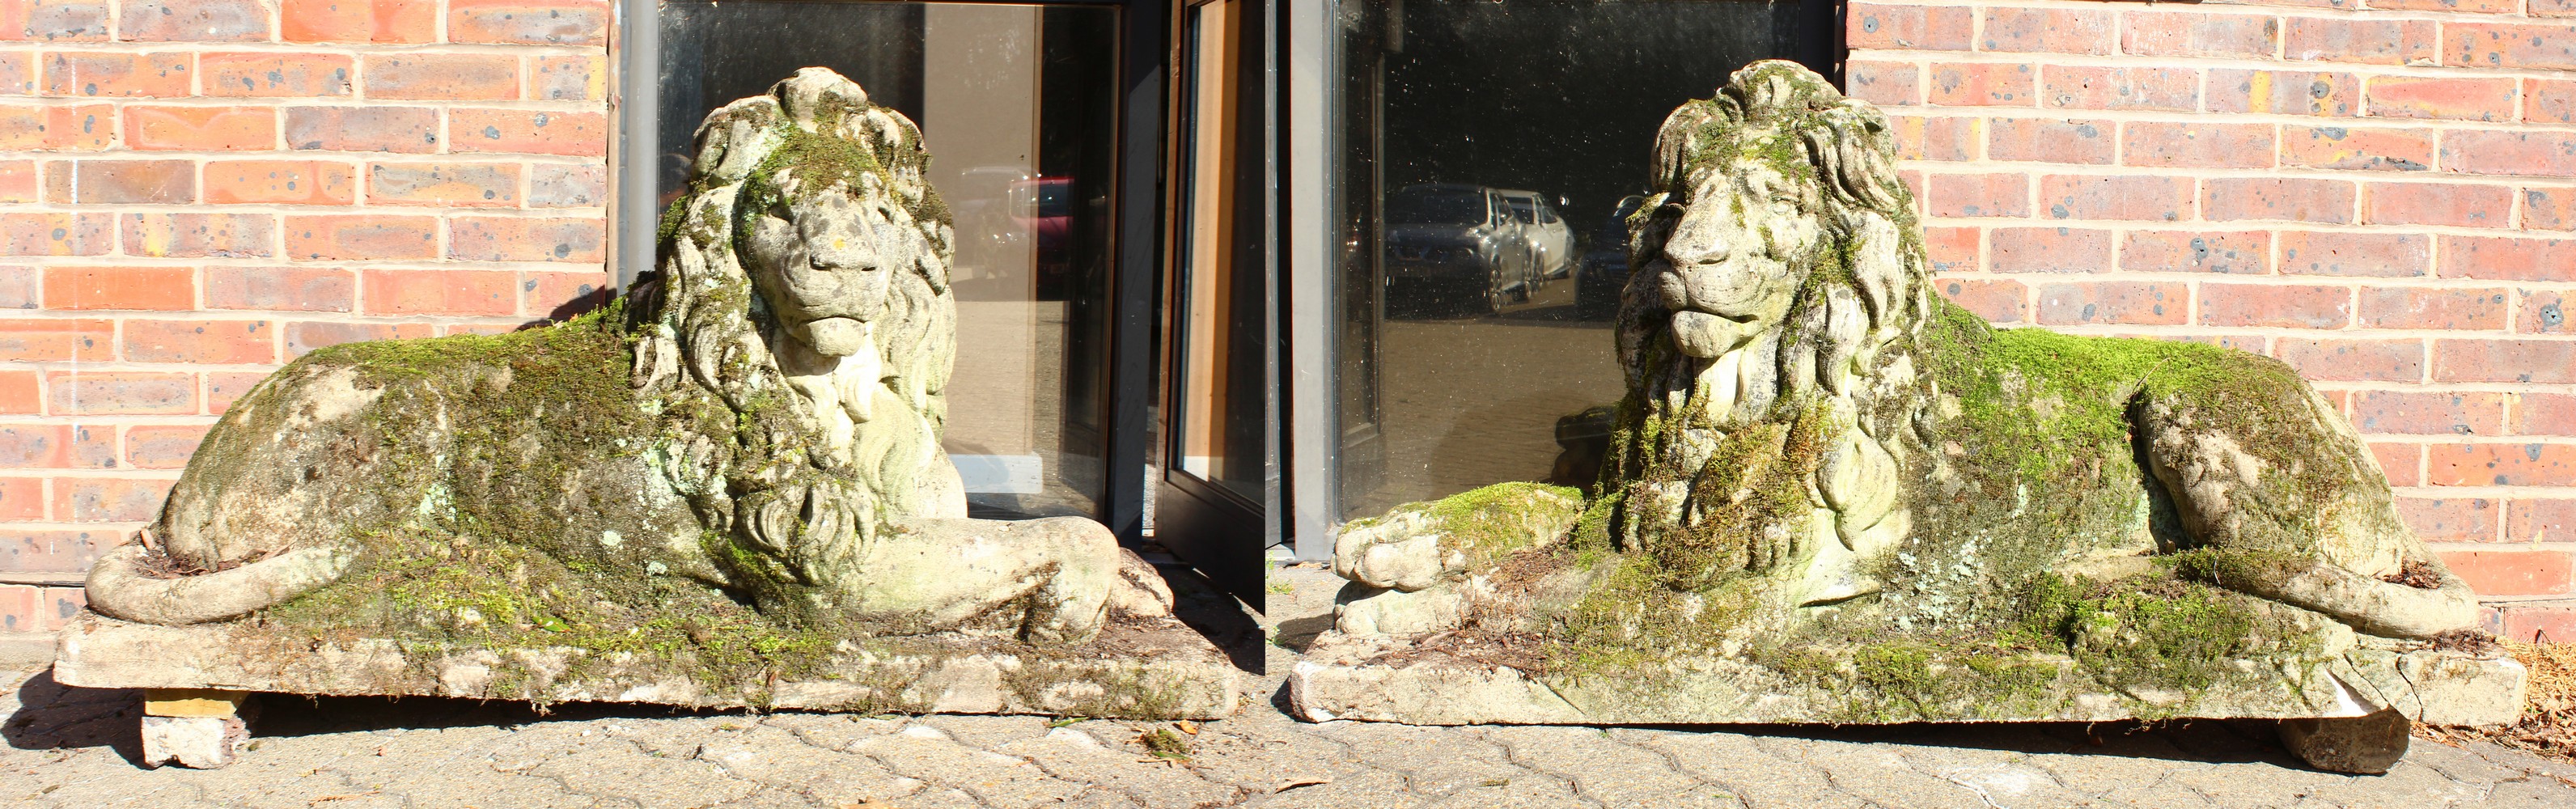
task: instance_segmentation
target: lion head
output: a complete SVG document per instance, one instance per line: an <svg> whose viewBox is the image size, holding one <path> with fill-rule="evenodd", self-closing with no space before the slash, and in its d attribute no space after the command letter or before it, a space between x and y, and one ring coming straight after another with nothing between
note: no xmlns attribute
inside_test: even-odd
<svg viewBox="0 0 2576 809"><path fill-rule="evenodd" d="M1766 60L1737 71L1713 99L1688 102L1669 116L1656 136L1648 200L1630 220L1631 265L1638 268L1623 295L1617 340L1630 391L1621 416L1626 438L1604 465L1603 491L1621 497L1623 543L1662 555L1681 586L1700 587L1725 571L1795 568L1838 571L1798 585L1807 596L1827 600L1870 586L1842 574L1850 564L1813 564L1817 554L1864 554L1903 532L1902 516L1878 483L1896 471L1888 449L1869 435L1894 431L1874 421L1864 388L1912 376L1878 367L1904 358L1883 349L1905 343L1929 320L1933 303L1911 197L1898 178L1888 124L1871 105L1846 99L1818 75L1790 62ZM1765 536L1728 536L1740 526L1761 526Z"/></svg>
<svg viewBox="0 0 2576 809"><path fill-rule="evenodd" d="M948 286L952 232L948 212L923 176L929 159L918 128L900 113L871 104L861 87L825 68L805 68L762 95L736 101L708 115L696 134L688 191L664 213L659 276L650 280L636 356L637 385L663 384L681 375L719 396L740 418L726 487L782 514L736 514L756 534L773 521L775 533L803 535L816 520L786 513L828 500L858 512L839 522L864 535L880 517L964 515L962 489L939 443L945 415L943 395L954 358L954 301ZM858 490L835 498L814 494L824 488Z"/></svg>

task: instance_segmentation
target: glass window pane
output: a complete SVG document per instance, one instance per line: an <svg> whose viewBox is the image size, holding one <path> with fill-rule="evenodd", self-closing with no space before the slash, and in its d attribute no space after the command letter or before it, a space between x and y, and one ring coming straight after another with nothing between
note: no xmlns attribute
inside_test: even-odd
<svg viewBox="0 0 2576 809"><path fill-rule="evenodd" d="M707 112L739 98L758 94L803 66L827 66L865 87L873 102L900 111L918 123L932 155L931 181L955 217L954 289L958 308L959 357L947 389L946 445L966 482L970 509L979 516L1098 515L1104 490L1109 275L1114 262L1112 185L1116 144L1118 11L1114 8L958 3L807 2L796 0L662 0L659 140L665 152L659 183L665 203L683 190L694 130Z"/></svg>
<svg viewBox="0 0 2576 809"><path fill-rule="evenodd" d="M1593 429L1577 413L1616 401L1624 391L1609 322L1626 275L1624 218L1644 187L1652 135L1668 113L1685 100L1708 97L1737 68L1761 58L1793 58L1830 74L1838 46L1834 3L1675 2L1671 0L1339 0L1329 105L1335 119L1329 169L1339 277L1334 325L1337 388L1339 516L1346 520L1508 479L1577 482L1598 465L1581 451Z"/></svg>
<svg viewBox="0 0 2576 809"><path fill-rule="evenodd" d="M1179 221L1184 222L1176 271L1182 317L1177 320L1177 468L1256 504L1264 499L1267 376L1263 343L1267 322L1261 215L1266 189L1259 188L1261 50L1245 45L1258 42L1257 4L1246 0L1215 0L1189 7L1185 20L1184 121L1182 152L1186 182Z"/></svg>

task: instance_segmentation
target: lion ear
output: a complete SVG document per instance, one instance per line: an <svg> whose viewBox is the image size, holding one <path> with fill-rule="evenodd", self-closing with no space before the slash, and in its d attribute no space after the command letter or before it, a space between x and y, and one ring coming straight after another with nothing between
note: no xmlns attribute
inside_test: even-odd
<svg viewBox="0 0 2576 809"><path fill-rule="evenodd" d="M692 186L701 187L731 184L741 181L785 139L775 130L782 117L776 101L766 96L756 96L735 101L709 115L696 132L697 152L691 168Z"/></svg>

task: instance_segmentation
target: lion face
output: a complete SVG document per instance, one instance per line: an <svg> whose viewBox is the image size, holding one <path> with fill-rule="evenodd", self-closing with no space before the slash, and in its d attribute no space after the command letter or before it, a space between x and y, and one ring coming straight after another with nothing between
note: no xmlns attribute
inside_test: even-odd
<svg viewBox="0 0 2576 809"><path fill-rule="evenodd" d="M914 263L922 238L914 227L897 221L898 207L884 193L852 192L838 183L820 193L798 194L747 222L745 268L762 297L789 335L827 357L849 356L867 347L870 322L886 309L891 274Z"/></svg>
<svg viewBox="0 0 2576 809"><path fill-rule="evenodd" d="M1672 313L1671 326L1677 347L1690 357L1717 358L1776 328L1789 309L1802 280L1800 269L1812 267L1811 256L1828 246L1829 232L1818 212L1822 204L1818 184L1750 154L1706 163L1691 174L1686 191L1668 200L1659 215L1673 222L1658 259L1649 266L1661 304Z"/></svg>

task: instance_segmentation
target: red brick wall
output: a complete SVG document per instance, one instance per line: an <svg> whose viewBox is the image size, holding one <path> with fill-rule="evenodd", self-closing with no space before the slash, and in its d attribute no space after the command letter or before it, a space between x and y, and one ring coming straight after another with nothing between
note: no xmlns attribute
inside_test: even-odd
<svg viewBox="0 0 2576 809"><path fill-rule="evenodd" d="M1887 107L1900 132L1945 294L1992 319L2077 332L2205 340L2270 354L2294 365L2346 408L2388 472L2406 516L2481 593L2497 598L2566 596L2576 589L2576 324L2562 300L2576 295L2576 0L2292 0L2256 4L2033 1L1976 4L1852 2L1847 19L1850 93ZM2527 638L2537 612L2506 612L2513 631Z"/></svg>
<svg viewBox="0 0 2576 809"><path fill-rule="evenodd" d="M587 299L605 286L608 3L604 0L0 0L0 633L53 627L78 608L79 590L27 583L78 579L98 549L121 542L151 516L207 425L252 382L302 352L342 341L509 329Z"/></svg>
<svg viewBox="0 0 2576 809"><path fill-rule="evenodd" d="M2077 331L2204 339L2270 353L2296 365L2347 407L2389 471L2409 520L2485 593L2503 598L2576 594L2576 329L2560 300L2576 290L2576 0L2288 0L2282 6L2032 0L1978 5L1851 3L1850 91L1892 108L1949 295L1995 319ZM587 297L606 282L607 0L0 0L0 633L50 627L75 607L79 591L10 582L77 578L91 557L149 519L204 427L259 376L307 349L348 340L510 328ZM2514 611L2518 635L2557 613Z"/></svg>

